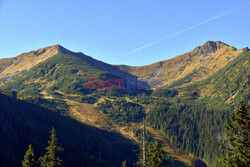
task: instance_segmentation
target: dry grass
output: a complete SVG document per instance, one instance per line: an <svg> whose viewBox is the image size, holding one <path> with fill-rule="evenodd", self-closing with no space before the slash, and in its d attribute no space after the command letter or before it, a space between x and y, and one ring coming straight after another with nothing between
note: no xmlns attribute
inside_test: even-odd
<svg viewBox="0 0 250 167"><path fill-rule="evenodd" d="M151 86L156 87L169 85L175 81L180 79L191 73L192 73L195 69L197 73L192 79L193 82L202 80L206 78L223 67L229 62L239 55L243 50L236 50L232 47L220 42L216 42L216 44L219 49L212 53L204 53L200 51L206 47L212 50L213 48L207 44L207 43L187 53L171 59L155 63L150 65L144 66L119 66L120 69L128 72L136 76L140 79L148 82Z"/></svg>
<svg viewBox="0 0 250 167"><path fill-rule="evenodd" d="M41 62L53 56L59 52L58 45L54 45L54 46L47 47L33 51L26 53L24 53L18 56L13 58L3 59L0 60L0 70L0 78L4 78L9 76L17 74L25 70L29 70L31 68L35 66Z"/></svg>

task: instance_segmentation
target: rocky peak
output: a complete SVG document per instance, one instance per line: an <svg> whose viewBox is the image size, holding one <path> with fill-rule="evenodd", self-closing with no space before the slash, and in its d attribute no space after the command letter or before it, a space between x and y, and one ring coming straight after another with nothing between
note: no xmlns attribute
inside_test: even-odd
<svg viewBox="0 0 250 167"><path fill-rule="evenodd" d="M202 45L195 48L196 53L201 54L212 54L216 52L218 50L219 50L223 47L230 47L230 46L220 41L208 41Z"/></svg>
<svg viewBox="0 0 250 167"><path fill-rule="evenodd" d="M211 41L207 41L206 43L201 46L199 46L194 50L197 51L198 54L211 54L215 52L219 49L217 43L218 42Z"/></svg>

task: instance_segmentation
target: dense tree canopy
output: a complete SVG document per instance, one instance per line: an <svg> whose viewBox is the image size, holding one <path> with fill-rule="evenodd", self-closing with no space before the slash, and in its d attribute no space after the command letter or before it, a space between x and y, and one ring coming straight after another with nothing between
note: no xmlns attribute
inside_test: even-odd
<svg viewBox="0 0 250 167"><path fill-rule="evenodd" d="M231 115L231 117L230 122L225 126L227 134L228 146L223 146L222 148L226 153L225 157L221 157L221 162L223 166L228 167L244 167L249 166L250 162L250 132L250 112L249 108L245 105L243 101L241 101L240 104L239 108L236 110L235 114Z"/></svg>

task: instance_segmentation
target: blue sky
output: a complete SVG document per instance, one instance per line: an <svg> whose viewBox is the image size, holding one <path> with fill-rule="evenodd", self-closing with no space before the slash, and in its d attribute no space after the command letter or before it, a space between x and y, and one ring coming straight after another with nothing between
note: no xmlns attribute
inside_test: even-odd
<svg viewBox="0 0 250 167"><path fill-rule="evenodd" d="M169 59L189 51L209 40L219 40L239 48L250 47L250 0L212 0L208 1L194 0L185 1L183 0L83 0L0 0L0 58L13 57L25 52L52 45L59 44L73 51L80 51L97 59L113 64L142 65L150 64L162 60ZM137 49L147 45L157 40L161 41L137 51Z"/></svg>

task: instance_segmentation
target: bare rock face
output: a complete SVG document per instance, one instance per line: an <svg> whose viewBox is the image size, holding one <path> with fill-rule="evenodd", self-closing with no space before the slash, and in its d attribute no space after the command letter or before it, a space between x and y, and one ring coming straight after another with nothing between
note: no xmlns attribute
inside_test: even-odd
<svg viewBox="0 0 250 167"><path fill-rule="evenodd" d="M208 41L201 46L196 47L195 50L196 52L197 50L197 54L206 54L210 55L214 53L218 50L219 50L223 47L230 47L230 46L220 41ZM237 50L235 47L234 50Z"/></svg>
<svg viewBox="0 0 250 167"><path fill-rule="evenodd" d="M198 47L194 50L197 50L197 53L200 54L208 54L215 53L219 47L217 46L217 42L211 41L207 41L206 43L201 46Z"/></svg>

